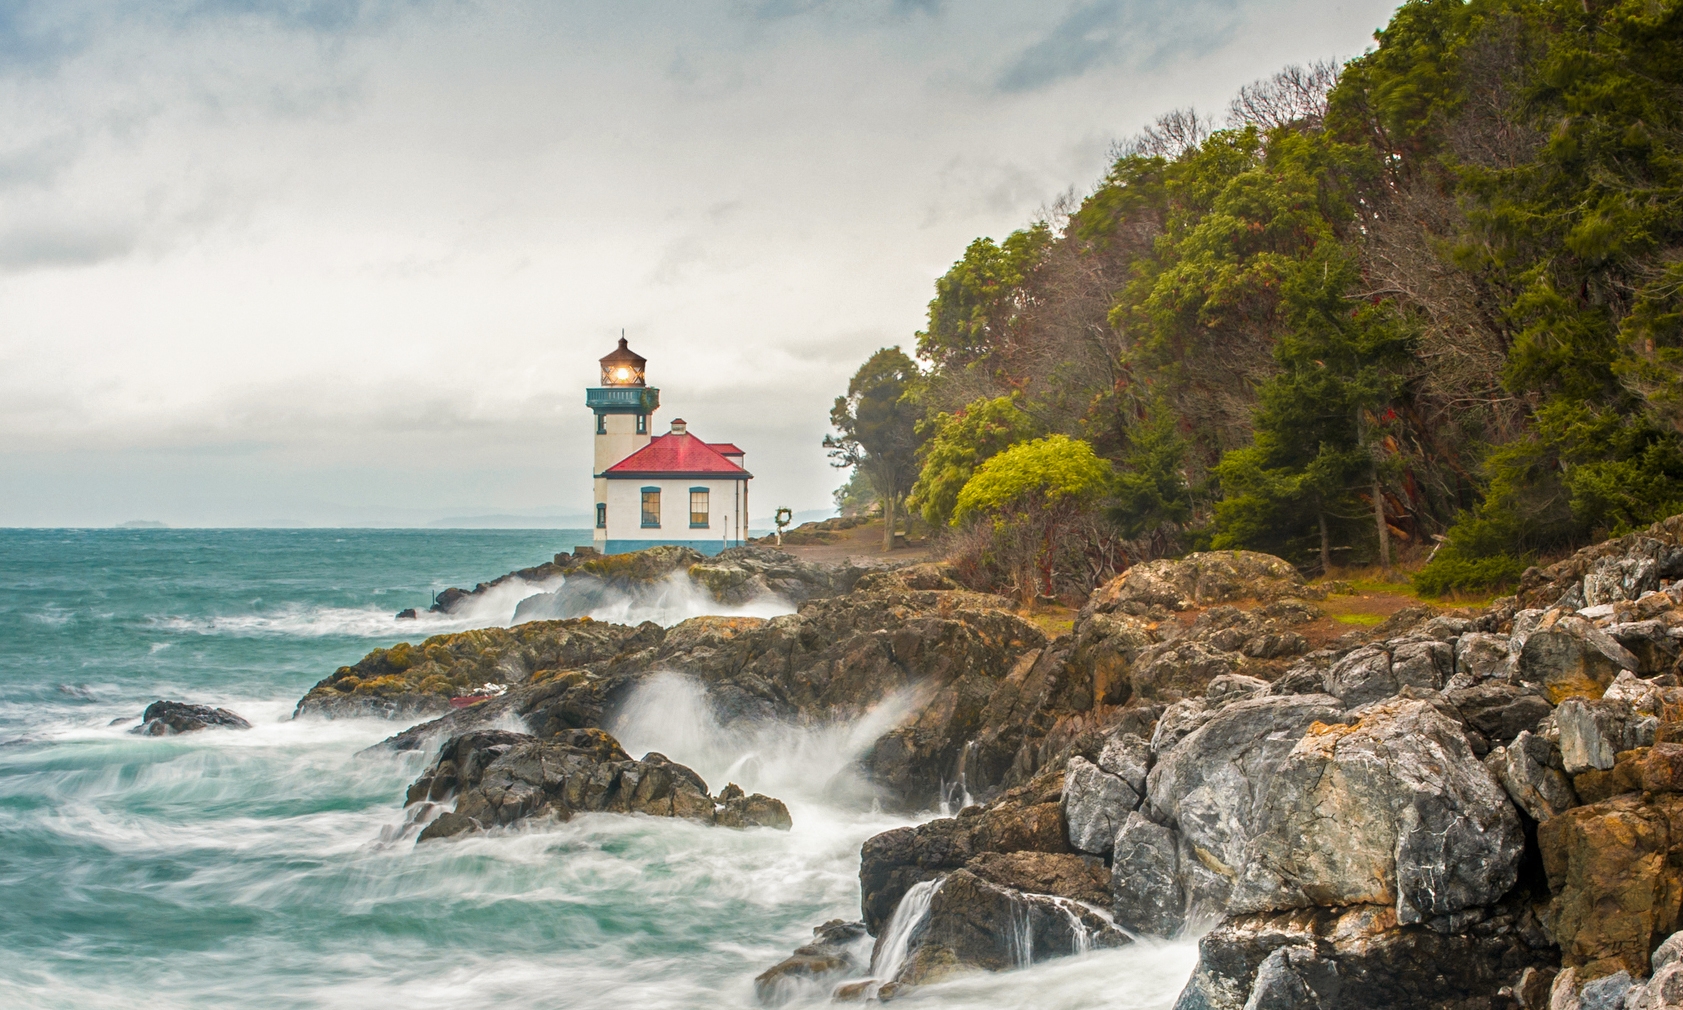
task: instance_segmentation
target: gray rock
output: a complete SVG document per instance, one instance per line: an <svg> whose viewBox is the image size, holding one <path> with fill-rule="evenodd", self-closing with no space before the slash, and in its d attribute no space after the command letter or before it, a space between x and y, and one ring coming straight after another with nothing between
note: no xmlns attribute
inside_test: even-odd
<svg viewBox="0 0 1683 1010"><path fill-rule="evenodd" d="M1061 802L1070 844L1077 850L1098 855L1109 855L1116 836L1130 812L1139 805L1140 796L1126 781L1079 756L1073 756L1067 764Z"/></svg>
<svg viewBox="0 0 1683 1010"><path fill-rule="evenodd" d="M150 736L176 735L212 728L237 729L251 729L251 723L227 709L187 703L159 700L147 706L143 712L141 724L129 730L131 734Z"/></svg>
<svg viewBox="0 0 1683 1010"><path fill-rule="evenodd" d="M1622 970L1610 975L1599 978L1584 984L1578 995L1578 1005L1581 1010L1620 1010L1624 1007L1626 994L1633 988L1631 976Z"/></svg>
<svg viewBox="0 0 1683 1010"><path fill-rule="evenodd" d="M1335 909L1317 908L1234 917L1221 923L1199 940L1199 963L1175 1005L1175 1010L1257 1010L1289 1007L1298 1010L1462 1010L1505 1005L1490 998L1528 967L1542 967L1559 956L1523 914L1501 913L1499 929L1446 935L1416 927L1398 927L1388 910L1374 905ZM1534 948L1523 938L1529 934L1538 942Z"/></svg>
<svg viewBox="0 0 1683 1010"><path fill-rule="evenodd" d="M1455 643L1455 675L1467 674L1475 683L1484 680L1504 677L1510 674L1513 660L1509 637L1485 632L1471 632L1461 636Z"/></svg>
<svg viewBox="0 0 1683 1010"><path fill-rule="evenodd" d="M1342 987L1336 963L1323 957L1311 945L1293 945L1276 949L1266 957L1259 968L1243 1010L1302 1010L1335 1004Z"/></svg>
<svg viewBox="0 0 1683 1010"><path fill-rule="evenodd" d="M1432 640L1428 641L1401 641L1388 643L1391 647L1391 673L1399 689L1408 686L1437 691L1454 671L1454 649L1448 642Z"/></svg>
<svg viewBox="0 0 1683 1010"><path fill-rule="evenodd" d="M1195 860L1181 860L1189 906L1223 908L1228 889L1246 863L1251 835L1274 778L1304 731L1316 722L1339 723L1344 705L1326 694L1256 697L1228 705L1160 757L1147 779L1151 820L1176 828L1185 852L1197 853Z"/></svg>
<svg viewBox="0 0 1683 1010"><path fill-rule="evenodd" d="M1327 691L1349 707L1355 707L1377 701L1395 694L1399 685L1392 672L1392 656L1383 646L1368 646L1355 650L1336 663L1327 674Z"/></svg>
<svg viewBox="0 0 1683 1010"><path fill-rule="evenodd" d="M1549 611L1525 640L1518 657L1518 674L1522 680L1541 685L1547 698L1556 705L1569 696L1598 698L1621 670L1636 671L1639 666L1637 659L1614 639L1581 617Z"/></svg>
<svg viewBox="0 0 1683 1010"><path fill-rule="evenodd" d="M1223 674L1211 680L1206 691L1206 700L1212 708L1218 708L1230 702L1267 693L1270 687L1270 683L1259 678L1239 674Z"/></svg>
<svg viewBox="0 0 1683 1010"><path fill-rule="evenodd" d="M1643 738L1652 743L1652 725L1633 711L1629 703L1621 699L1597 699L1589 701L1576 697L1564 700L1555 711L1554 719L1559 731L1559 743L1564 771L1571 776L1590 770L1612 770L1618 752L1644 745Z"/></svg>
<svg viewBox="0 0 1683 1010"><path fill-rule="evenodd" d="M1259 911L1303 906L1395 903L1398 922L1444 926L1443 919L1498 900L1515 882L1525 837L1501 786L1473 754L1459 728L1426 701L1395 699L1359 709L1354 724L1316 727L1301 737L1259 791L1251 836L1235 866L1243 867L1228 906L1235 911Z"/></svg>
<svg viewBox="0 0 1683 1010"><path fill-rule="evenodd" d="M1112 875L1113 911L1116 924L1135 932L1160 937L1173 937L1185 925L1185 897L1180 884L1176 837L1170 829L1152 822L1136 810L1130 814L1114 841Z"/></svg>
<svg viewBox="0 0 1683 1010"><path fill-rule="evenodd" d="M1657 676L1672 671L1677 664L1680 651L1680 641L1671 635L1667 624L1658 618L1610 625L1605 629L1608 634L1635 657L1638 663L1637 675L1643 677Z"/></svg>
<svg viewBox="0 0 1683 1010"><path fill-rule="evenodd" d="M1458 638L1472 629L1473 622L1464 618L1445 616L1437 616L1426 621L1416 630L1420 633L1453 646Z"/></svg>
<svg viewBox="0 0 1683 1010"><path fill-rule="evenodd" d="M1146 780L1151 761L1151 744L1134 733L1115 734L1107 739L1098 758L1098 764L1101 769L1119 777L1143 798L1146 790Z"/></svg>
<svg viewBox="0 0 1683 1010"><path fill-rule="evenodd" d="M1649 544L1660 546L1657 540L1639 544L1632 554L1622 557L1605 557L1596 561L1582 582L1584 600L1589 605L1612 603L1627 600L1635 600L1645 593L1659 588L1659 566L1654 557L1640 555L1653 554L1653 550L1645 550Z"/></svg>
<svg viewBox="0 0 1683 1010"><path fill-rule="evenodd" d="M1527 731L1521 733L1509 746L1495 748L1485 759L1485 763L1517 805L1536 821L1542 822L1578 804L1577 798L1570 781L1564 773L1549 766L1547 742Z"/></svg>
<svg viewBox="0 0 1683 1010"><path fill-rule="evenodd" d="M892 981L902 986L931 984L963 972L975 970L999 971L1025 967L1038 962L1077 953L1089 948L1125 946L1133 941L1092 911L1072 901L1043 895L1027 894L987 881L965 869L947 875L931 897L926 920L912 932L903 966Z"/></svg>
<svg viewBox="0 0 1683 1010"><path fill-rule="evenodd" d="M1657 975L1664 968L1683 959L1683 932L1674 932L1653 951L1650 960L1652 972Z"/></svg>
<svg viewBox="0 0 1683 1010"><path fill-rule="evenodd" d="M1159 757L1175 747L1180 741L1210 720L1215 714L1203 699L1191 698L1169 705L1160 717L1150 742L1151 754Z"/></svg>
<svg viewBox="0 0 1683 1010"><path fill-rule="evenodd" d="M1487 681L1470 687L1444 690L1443 696L1470 728L1482 735L1493 745L1504 745L1523 731L1532 730L1553 711L1548 702L1532 689L1499 681Z"/></svg>
<svg viewBox="0 0 1683 1010"><path fill-rule="evenodd" d="M1661 968L1657 968L1645 985L1640 984L1625 996L1624 1010L1675 1010L1683 1007L1683 964L1672 962Z"/></svg>

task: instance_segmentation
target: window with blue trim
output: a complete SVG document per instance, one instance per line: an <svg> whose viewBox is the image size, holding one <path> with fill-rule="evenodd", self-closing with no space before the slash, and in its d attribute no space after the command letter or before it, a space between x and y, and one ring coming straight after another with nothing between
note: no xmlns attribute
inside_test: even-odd
<svg viewBox="0 0 1683 1010"><path fill-rule="evenodd" d="M606 418L606 414L598 413L596 416L596 433L600 435L607 433Z"/></svg>
<svg viewBox="0 0 1683 1010"><path fill-rule="evenodd" d="M645 528L659 528L661 524L660 511L660 489L656 487L643 487L641 491L641 526Z"/></svg>
<svg viewBox="0 0 1683 1010"><path fill-rule="evenodd" d="M648 415L644 414L636 414L636 434L646 434L648 431Z"/></svg>
<svg viewBox="0 0 1683 1010"><path fill-rule="evenodd" d="M606 516L607 512L605 503L596 503L596 513L595 526L599 529L606 529Z"/></svg>
<svg viewBox="0 0 1683 1010"><path fill-rule="evenodd" d="M709 489L705 487L692 487L689 492L690 514L690 528L707 528L709 524Z"/></svg>

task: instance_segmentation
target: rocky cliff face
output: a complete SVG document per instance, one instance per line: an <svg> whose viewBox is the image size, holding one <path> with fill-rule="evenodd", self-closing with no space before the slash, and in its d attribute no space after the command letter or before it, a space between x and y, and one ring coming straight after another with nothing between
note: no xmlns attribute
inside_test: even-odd
<svg viewBox="0 0 1683 1010"><path fill-rule="evenodd" d="M614 809L709 810L718 824L727 805L655 755L593 759L618 769L619 792L573 802L559 768L634 686L656 671L679 670L700 681L721 721L850 719L895 694L907 708L861 760L883 801L912 810L962 806L956 814L871 838L861 852L862 922L837 925L761 986L771 1002L797 982L882 998L968 970L999 970L1135 936L1203 935L1200 964L1181 999L1182 1008L1665 1006L1683 973L1666 939L1683 924L1683 695L1675 677L1683 636L1683 557L1676 519L1527 576L1523 592L1477 612L1410 607L1368 631L1329 631L1318 591L1282 561L1241 551L1139 565L1093 595L1068 632L1051 638L998 598L958 589L936 565L860 575L850 591L811 598L795 614L768 620L700 618L669 629L548 620L381 650L312 688L299 713L441 713L387 742L393 748L442 747L420 803L443 781L472 827L502 823L502 811ZM503 750L464 777L463 744ZM507 724L526 730L509 738L482 735ZM876 937L870 967L863 965L863 936Z"/></svg>

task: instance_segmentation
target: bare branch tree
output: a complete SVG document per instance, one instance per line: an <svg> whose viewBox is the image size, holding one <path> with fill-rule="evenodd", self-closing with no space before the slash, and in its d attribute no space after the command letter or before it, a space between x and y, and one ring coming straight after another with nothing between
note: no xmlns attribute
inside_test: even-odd
<svg viewBox="0 0 1683 1010"><path fill-rule="evenodd" d="M1134 137L1114 145L1112 151L1113 159L1133 156L1160 157L1172 160L1201 145L1211 134L1215 123L1207 116L1200 115L1194 108L1175 109L1161 115Z"/></svg>
<svg viewBox="0 0 1683 1010"><path fill-rule="evenodd" d="M1315 128L1321 124L1326 114L1328 94L1337 80L1340 67L1335 61L1321 60L1307 66L1291 65L1272 76L1242 87L1228 108L1228 125L1234 128L1253 125L1264 131L1284 126L1299 125Z"/></svg>

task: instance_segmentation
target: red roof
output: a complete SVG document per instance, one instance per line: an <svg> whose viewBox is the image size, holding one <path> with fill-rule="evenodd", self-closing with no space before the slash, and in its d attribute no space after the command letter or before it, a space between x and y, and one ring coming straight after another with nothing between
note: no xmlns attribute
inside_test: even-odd
<svg viewBox="0 0 1683 1010"><path fill-rule="evenodd" d="M745 456L744 451L731 443L708 443L709 447L724 456Z"/></svg>
<svg viewBox="0 0 1683 1010"><path fill-rule="evenodd" d="M724 457L717 448L690 434L667 434L654 437L647 445L604 471L603 477L710 476L750 477L749 472Z"/></svg>

